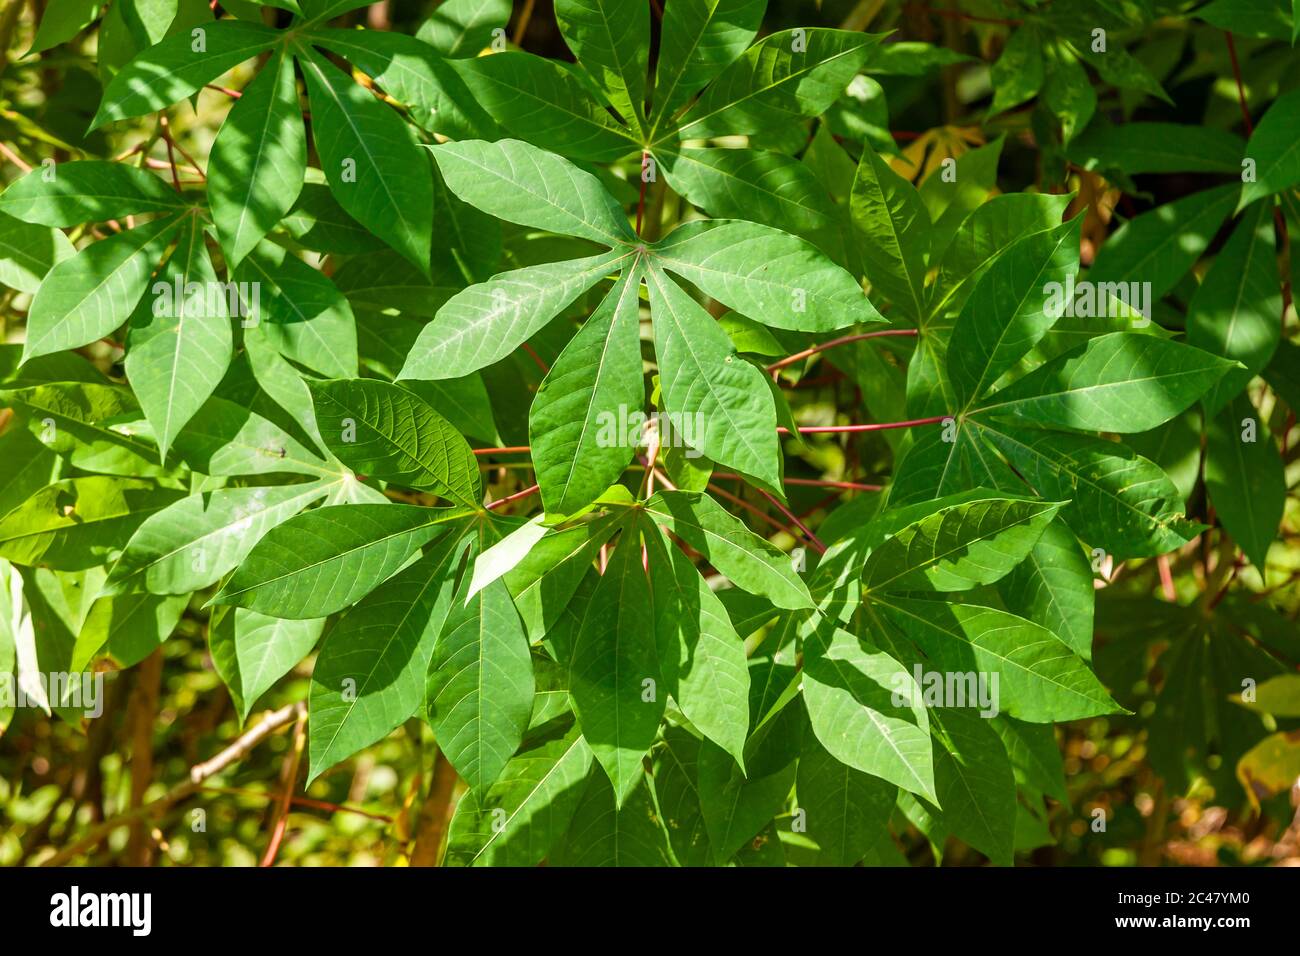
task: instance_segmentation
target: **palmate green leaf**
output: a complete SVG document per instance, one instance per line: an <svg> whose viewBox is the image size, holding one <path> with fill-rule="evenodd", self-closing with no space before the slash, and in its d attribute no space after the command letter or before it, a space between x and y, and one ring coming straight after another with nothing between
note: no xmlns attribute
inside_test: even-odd
<svg viewBox="0 0 1300 956"><path fill-rule="evenodd" d="M803 235L834 228L838 215L833 202L811 168L803 162L776 152L745 148L727 149L681 147L657 150L656 157L663 165L663 171L674 191L717 218L751 219Z"/></svg>
<svg viewBox="0 0 1300 956"><path fill-rule="evenodd" d="M403 379L448 379L474 372L507 357L583 293L617 268L630 252L605 252L585 259L527 267L495 276L487 282L473 285L454 295L439 311L436 319L424 327L412 348L398 378Z"/></svg>
<svg viewBox="0 0 1300 956"><path fill-rule="evenodd" d="M662 26L652 108L652 139L659 130L668 128L671 118L702 88L742 54L752 41L761 22L767 0L677 0L677 7L667 13Z"/></svg>
<svg viewBox="0 0 1300 956"><path fill-rule="evenodd" d="M1180 414L1235 366L1232 362L1187 345L1153 336L1117 332L1098 337L1046 364L982 400L977 400L972 414L982 417L993 416L1025 425L1126 434L1147 431Z"/></svg>
<svg viewBox="0 0 1300 956"><path fill-rule="evenodd" d="M1116 558L1160 555L1184 546L1198 534L1201 527L1184 520L1182 497L1167 475L1155 464L1137 455L1121 443L1070 434L1008 428L996 423L976 423L980 435L1009 460L1029 486L1045 497L1071 501L1060 513L1077 535Z"/></svg>
<svg viewBox="0 0 1300 956"><path fill-rule="evenodd" d="M930 600L917 600L892 596L874 598L886 618L926 652L931 668L944 673L997 674L999 685L994 691L994 707L1028 722L1066 721L1116 712L1120 710L1085 663L1048 629L1002 610L965 604L951 604ZM977 702L968 699L964 706L978 708Z"/></svg>
<svg viewBox="0 0 1300 956"><path fill-rule="evenodd" d="M1280 340L1283 306L1270 204L1260 203L1247 212L1217 256L1187 308L1187 343L1213 354L1239 361L1245 368L1231 370L1202 399L1207 415L1213 417L1268 364Z"/></svg>
<svg viewBox="0 0 1300 956"><path fill-rule="evenodd" d="M429 268L432 227L432 184L430 167L409 126L399 116L315 51L300 51L299 62L306 78L313 121L313 137L332 193L346 211L427 275Z"/></svg>
<svg viewBox="0 0 1300 956"><path fill-rule="evenodd" d="M925 314L924 295L925 257L930 245L930 219L919 194L911 184L892 170L868 144L863 149L851 190L850 207L859 252L873 290L891 302L910 322L919 323Z"/></svg>
<svg viewBox="0 0 1300 956"><path fill-rule="evenodd" d="M929 718L914 679L902 664L872 644L827 621L819 625L804 645L803 696L815 736L837 761L936 802Z"/></svg>
<svg viewBox="0 0 1300 956"><path fill-rule="evenodd" d="M193 216L182 223L176 249L132 321L127 336L126 374L153 430L164 462L176 434L212 394L229 367L234 346L227 297L210 260L201 223Z"/></svg>
<svg viewBox="0 0 1300 956"><path fill-rule="evenodd" d="M329 494L330 482L319 481L302 484L222 488L187 496L150 517L135 531L109 572L99 594L107 596L142 590L157 594L187 594L211 585L235 568L265 532Z"/></svg>
<svg viewBox="0 0 1300 956"><path fill-rule="evenodd" d="M33 386L1 393L4 402L29 413L28 428L47 448L68 459L71 464L84 471L133 476L155 475L162 471L156 446L133 425L142 418L140 409L129 390L115 385L86 382L63 382Z"/></svg>
<svg viewBox="0 0 1300 956"><path fill-rule="evenodd" d="M1087 277L1090 282L1150 282L1153 301L1163 296L1181 279L1204 252L1233 207L1240 186L1229 184L1208 189L1162 205L1127 222L1108 238L1099 251Z"/></svg>
<svg viewBox="0 0 1300 956"><path fill-rule="evenodd" d="M434 544L425 556L377 587L343 615L327 633L313 670L309 706L309 779L382 738L420 710L424 701L427 674L434 647L453 608L455 574L468 542L454 530Z"/></svg>
<svg viewBox="0 0 1300 956"><path fill-rule="evenodd" d="M119 163L87 160L40 167L17 180L0 195L0 212L26 222L61 228L149 213L175 213L186 208L187 200L157 176L136 167Z"/></svg>
<svg viewBox="0 0 1300 956"><path fill-rule="evenodd" d="M793 609L813 608L814 604L807 587L794 570L790 558L774 546L748 529L741 521L724 510L713 498L703 493L679 491L660 491L644 504L645 514L705 557L708 563L738 587L763 596L780 608Z"/></svg>
<svg viewBox="0 0 1300 956"><path fill-rule="evenodd" d="M114 76L106 88L98 111L91 125L95 129L107 123L156 112L184 99L237 65L271 48L283 37L281 33L259 23L230 19L195 27L190 31L175 34L144 50Z"/></svg>
<svg viewBox="0 0 1300 956"><path fill-rule="evenodd" d="M1277 97L1256 126L1246 146L1245 157L1256 161L1255 180L1244 183L1237 209L1241 210L1257 199L1289 189L1300 182L1300 130L1297 126L1297 113L1300 108L1300 91L1292 90Z"/></svg>
<svg viewBox="0 0 1300 956"><path fill-rule="evenodd" d="M969 407L1042 338L1058 317L1044 292L1053 282L1062 285L1078 271L1080 216L1052 230L1023 237L1000 254L981 277L961 309L947 352L949 374L961 407Z"/></svg>
<svg viewBox="0 0 1300 956"><path fill-rule="evenodd" d="M434 509L396 504L358 504L318 508L304 513L272 529L262 537L209 604L231 604L292 619L324 617L359 600L406 563L415 550L448 532L448 524L469 513L464 509Z"/></svg>
<svg viewBox="0 0 1300 956"><path fill-rule="evenodd" d="M673 861L668 832L658 815L650 784L635 791L621 807L615 805L614 793L608 781L601 774L593 774L588 781L585 792L575 811L564 838L548 861L549 865L579 867L631 867L672 866Z"/></svg>
<svg viewBox="0 0 1300 956"><path fill-rule="evenodd" d="M532 709L535 686L527 637L505 584L498 579L473 595L467 602L456 601L437 640L429 664L426 690L428 717L441 750L474 792L481 795L497 780L520 743Z"/></svg>
<svg viewBox="0 0 1300 956"><path fill-rule="evenodd" d="M73 245L59 229L29 223L0 212L0 284L24 293L35 293L46 275L58 263L74 255L76 251Z"/></svg>
<svg viewBox="0 0 1300 956"><path fill-rule="evenodd" d="M1013 862L1017 808L1014 772L1001 741L988 722L975 715L949 708L938 708L931 711L940 746L935 748L935 780L945 826L956 836L987 855L995 865L1010 866Z"/></svg>
<svg viewBox="0 0 1300 956"><path fill-rule="evenodd" d="M209 647L215 669L229 690L241 720L245 721L259 698L309 654L319 638L324 624L324 619L286 620L243 608L223 607L214 610L209 629Z"/></svg>
<svg viewBox="0 0 1300 956"><path fill-rule="evenodd" d="M556 20L567 45L625 122L640 136L647 130L645 121L650 44L650 15L648 5L622 3L618 0L557 0L555 7Z"/></svg>
<svg viewBox="0 0 1300 956"><path fill-rule="evenodd" d="M508 139L493 143L473 141L444 144L430 148L449 187L459 198L498 218L525 226L586 238L608 246L636 241L622 208L614 201L597 178L566 160L518 140Z"/></svg>
<svg viewBox="0 0 1300 956"><path fill-rule="evenodd" d="M122 547L142 522L180 497L182 493L173 489L159 488L149 481L103 476L88 476L61 480L45 487L0 519L0 556L17 564L46 566L57 570L76 571L101 565L113 551Z"/></svg>
<svg viewBox="0 0 1300 956"><path fill-rule="evenodd" d="M642 760L655 738L665 706L666 689L662 687L651 606L651 585L641 564L640 527L635 525L626 529L591 597L573 645L569 681L573 705L585 739L614 787L617 806L622 806L643 775Z"/></svg>
<svg viewBox="0 0 1300 956"><path fill-rule="evenodd" d="M593 755L575 723L566 728L556 728L529 742L509 763L481 801L471 790L460 799L449 828L445 865L533 866L542 861L567 829L587 783Z"/></svg>
<svg viewBox="0 0 1300 956"><path fill-rule="evenodd" d="M329 278L282 248L269 242L263 242L240 263L233 276L243 289L258 289L257 300L243 300L244 323L257 324L259 333L285 357L328 376L342 378L355 376L358 366L356 321L349 303Z"/></svg>
<svg viewBox="0 0 1300 956"><path fill-rule="evenodd" d="M684 278L716 300L746 316L776 328L825 333L859 323L880 323L884 321L851 275L806 241L766 226L740 221L713 220L688 223L678 228L653 248L654 262Z"/></svg>
<svg viewBox="0 0 1300 956"><path fill-rule="evenodd" d="M740 358L730 340L708 313L652 263L647 273L661 390L666 410L690 445L711 460L731 466L773 490L780 491L780 466L775 405L761 370Z"/></svg>
<svg viewBox="0 0 1300 956"><path fill-rule="evenodd" d="M664 685L693 726L728 753L744 768L744 744L750 721L748 705L749 676L744 642L732 626L725 608L687 557L658 532L646 534L648 563L653 592L653 606L658 653Z"/></svg>
<svg viewBox="0 0 1300 956"><path fill-rule="evenodd" d="M1208 423L1204 468L1204 478L1209 498L1222 525L1237 542L1262 575L1269 547L1277 537L1284 510L1287 488L1284 463L1262 418L1249 397L1244 393L1237 396Z"/></svg>
<svg viewBox="0 0 1300 956"><path fill-rule="evenodd" d="M896 531L868 557L863 570L863 581L869 592L924 590L949 591L964 590L994 582L1012 570L1029 552L1063 504L1024 498L984 498L949 505L947 498L933 503L934 512Z"/></svg>
<svg viewBox="0 0 1300 956"><path fill-rule="evenodd" d="M33 300L28 317L23 361L62 350L81 347L109 335L127 320L147 289L151 272L183 222L177 217L164 217L92 243L73 256L57 264L50 271Z"/></svg>
<svg viewBox="0 0 1300 956"><path fill-rule="evenodd" d="M500 123L515 135L546 149L576 158L598 163L611 162L637 149L639 145L603 106L593 100L582 83L560 63L525 52L505 52L476 58L452 61L478 102Z"/></svg>
<svg viewBox="0 0 1300 956"><path fill-rule="evenodd" d="M804 30L776 32L760 40L724 69L681 120L677 132L682 139L700 139L718 135L751 134L782 126L790 121L824 112L838 98L880 39L860 32L813 28Z"/></svg>
<svg viewBox="0 0 1300 956"><path fill-rule="evenodd" d="M799 760L796 782L799 808L806 813L807 833L818 844L817 864L828 866L853 866L873 845L887 834L889 818L896 800L898 788L884 780L854 769L837 760L813 737L804 740L804 750Z"/></svg>
<svg viewBox="0 0 1300 956"><path fill-rule="evenodd" d="M240 98L235 101L212 147L208 170L208 196L214 222L229 265L235 267L292 208L302 189L306 166L306 137L299 104L292 58L282 51L245 87Z"/></svg>
<svg viewBox="0 0 1300 956"><path fill-rule="evenodd" d="M472 508L481 505L482 491L477 462L467 442L428 403L401 386L374 379L353 379L310 383L319 429L329 449L346 465L358 472L418 490L429 490Z"/></svg>
<svg viewBox="0 0 1300 956"><path fill-rule="evenodd" d="M592 502L619 478L636 450L629 437L641 442L643 435L620 435L617 423L642 410L645 401L639 330L639 295L642 271L636 266L623 274L575 337L571 340L548 373L529 412L529 432L532 457L546 512L561 515L573 514Z"/></svg>

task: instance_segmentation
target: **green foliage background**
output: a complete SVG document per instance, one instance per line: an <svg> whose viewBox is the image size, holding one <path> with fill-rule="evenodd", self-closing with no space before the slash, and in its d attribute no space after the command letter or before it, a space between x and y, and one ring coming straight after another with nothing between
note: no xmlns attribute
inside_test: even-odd
<svg viewBox="0 0 1300 956"><path fill-rule="evenodd" d="M1291 293L1300 165L1300 17L1281 1L914 4L740 0L448 0L438 3L14 0L0 11L0 304L0 671L11 683L54 671L106 673L103 715L86 721L70 696L0 710L0 863L594 865L1262 864L1300 855L1300 556L1295 543L1300 352ZM997 713L915 697L926 672L997 677ZM1145 308L1059 313L1052 286L1143 290ZM235 739L238 758L200 769Z"/></svg>

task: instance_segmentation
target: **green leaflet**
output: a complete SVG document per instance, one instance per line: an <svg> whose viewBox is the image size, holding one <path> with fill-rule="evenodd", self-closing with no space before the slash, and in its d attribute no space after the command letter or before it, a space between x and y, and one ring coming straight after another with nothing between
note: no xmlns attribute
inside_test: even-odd
<svg viewBox="0 0 1300 956"><path fill-rule="evenodd" d="M1044 83L1045 67L1042 51L1043 43L1041 35L1034 26L1025 26L1011 33L998 60L993 64L990 77L995 90L994 100L989 115L994 115L1016 106L1037 95Z"/></svg>
<svg viewBox="0 0 1300 956"><path fill-rule="evenodd" d="M429 490L473 509L481 504L482 492L476 459L466 441L429 404L401 386L367 378L312 383L310 387L322 438L337 458L357 472L416 489Z"/></svg>
<svg viewBox="0 0 1300 956"><path fill-rule="evenodd" d="M612 245L635 240L622 209L611 198L597 178L557 156L537 150L526 143L509 139L494 143L479 141L445 144L431 148L449 188L463 200L495 216L524 225L588 239L603 244Z"/></svg>
<svg viewBox="0 0 1300 956"><path fill-rule="evenodd" d="M258 699L307 655L319 639L324 623L323 619L287 620L243 608L226 607L215 609L209 631L209 644L214 666L231 693L242 722L247 719Z"/></svg>
<svg viewBox="0 0 1300 956"><path fill-rule="evenodd" d="M688 444L711 460L731 466L773 489L780 489L775 407L760 370L741 359L728 338L708 313L653 265L646 273L665 408Z"/></svg>
<svg viewBox="0 0 1300 956"><path fill-rule="evenodd" d="M888 821L896 800L897 788L886 781L848 766L831 755L815 738L806 739L799 761L796 782L799 807L806 815L808 833L819 846L818 864L829 866L851 866L863 857L870 848L887 833Z"/></svg>
<svg viewBox="0 0 1300 956"><path fill-rule="evenodd" d="M570 693L583 735L614 788L616 804L621 807L642 777L642 759L655 738L665 704L652 617L646 611L652 600L649 580L641 565L640 528L634 525L626 529L592 595L573 644L570 665Z"/></svg>
<svg viewBox="0 0 1300 956"><path fill-rule="evenodd" d="M989 498L946 506L942 498L933 512L897 531L870 554L862 572L865 585L870 592L922 590L952 591L967 589L999 580L1024 558L1062 504L1027 499Z"/></svg>
<svg viewBox="0 0 1300 956"><path fill-rule="evenodd" d="M269 531L257 544L209 604L231 604L294 619L323 617L356 602L403 565L417 548L448 532L446 524L468 513L462 509L432 509L403 505L359 505L325 507L303 513Z"/></svg>
<svg viewBox="0 0 1300 956"><path fill-rule="evenodd" d="M593 101L580 81L559 63L524 52L504 52L489 56L453 61L475 98L499 122L517 136L546 149L594 162L609 162L635 150L636 144L603 106Z"/></svg>
<svg viewBox="0 0 1300 956"><path fill-rule="evenodd" d="M1266 425L1248 395L1240 394L1208 422L1204 472L1206 487L1218 518L1262 575L1270 544L1275 540L1284 510L1286 491L1284 465Z"/></svg>
<svg viewBox="0 0 1300 956"><path fill-rule="evenodd" d="M177 213L186 207L185 199L158 177L143 170L122 164L97 161L71 161L34 170L9 186L0 197L0 212L26 222L63 228L91 221L99 222L143 213Z"/></svg>
<svg viewBox="0 0 1300 956"><path fill-rule="evenodd" d="M936 802L929 718L912 675L896 660L867 641L827 622L817 628L805 646L803 693L814 733L828 752L845 765L884 780Z"/></svg>
<svg viewBox="0 0 1300 956"><path fill-rule="evenodd" d="M965 712L948 709L932 710L937 737L943 744L935 751L935 772L936 788L943 811L943 821L953 834L987 855L995 865L1011 866L1013 859L1017 802L1013 769L1000 740L988 722Z"/></svg>
<svg viewBox="0 0 1300 956"><path fill-rule="evenodd" d="M434 646L453 607L456 568L464 552L463 541L453 533L434 544L429 553L375 589L340 618L327 634L312 673L309 733L309 778L314 778L328 768L383 737L420 710L425 694L426 674Z"/></svg>
<svg viewBox="0 0 1300 956"><path fill-rule="evenodd" d="M671 866L672 862L668 831L659 819L651 792L651 783L636 790L622 806L617 806L609 781L599 774L593 774L588 781L584 796L576 808L564 838L554 855L554 865L591 867L606 866L634 867L643 866Z"/></svg>
<svg viewBox="0 0 1300 956"><path fill-rule="evenodd" d="M114 76L106 89L91 128L157 111L184 99L237 65L271 48L281 35L263 24L231 19L213 22L169 37L143 51Z"/></svg>
<svg viewBox="0 0 1300 956"><path fill-rule="evenodd" d="M498 579L462 602L458 596L433 649L426 690L428 719L443 753L476 794L482 795L498 779L520 743L533 706L534 681L527 637L505 584Z"/></svg>
<svg viewBox="0 0 1300 956"><path fill-rule="evenodd" d="M694 726L744 766L745 732L750 723L748 705L749 676L744 643L732 626L726 610L690 561L659 532L646 535L658 656L665 687Z"/></svg>
<svg viewBox="0 0 1300 956"><path fill-rule="evenodd" d="M806 241L755 223L717 220L685 224L655 246L654 259L713 298L742 314L773 327L824 333L859 323L878 323L884 321L849 273L835 264Z"/></svg>
<svg viewBox="0 0 1300 956"><path fill-rule="evenodd" d="M872 599L880 606L885 617L925 651L931 668L946 674L996 674L999 680L991 709L1003 708L1011 716L1030 722L1065 721L1115 712L1119 709L1083 661L1049 630L1003 611L972 605L912 600L890 595ZM982 717L997 716L982 709L969 695L963 707L977 709Z"/></svg>
<svg viewBox="0 0 1300 956"><path fill-rule="evenodd" d="M1241 210L1259 198L1286 190L1300 182L1300 148L1297 144L1297 110L1300 105L1300 92L1293 90L1278 97L1259 121L1246 146L1245 157L1255 162L1255 179L1244 183L1237 209Z"/></svg>
<svg viewBox="0 0 1300 956"><path fill-rule="evenodd" d="M1158 299L1171 289L1206 249L1226 217L1231 212L1238 188L1234 183L1209 189L1166 204L1132 219L1115 232L1103 246L1088 274L1090 282L1150 282L1152 299Z"/></svg>
<svg viewBox="0 0 1300 956"><path fill-rule="evenodd" d="M28 223L0 211L0 283L22 292L35 293L46 275L57 264L75 254L75 247L60 230Z"/></svg>
<svg viewBox="0 0 1300 956"><path fill-rule="evenodd" d="M1009 610L1047 628L1084 660L1091 659L1093 634L1094 578L1091 566L1075 536L1058 514L1058 518L1049 524L1024 560L998 581L998 592Z"/></svg>
<svg viewBox="0 0 1300 956"><path fill-rule="evenodd" d="M445 379L464 375L491 365L510 354L583 293L612 271L626 253L608 252L587 259L529 267L498 275L487 282L468 287L451 298L439 309L437 318L424 327L411 350L398 378L404 379Z"/></svg>
<svg viewBox="0 0 1300 956"><path fill-rule="evenodd" d="M749 134L780 126L792 117L819 115L836 99L866 59L879 38L857 32L823 29L805 29L799 43L791 31L776 32L760 40L722 71L681 120L677 133L683 139L697 139L716 135Z"/></svg>
<svg viewBox="0 0 1300 956"><path fill-rule="evenodd" d="M891 302L913 323L919 323L925 312L923 290L926 254L929 247L930 218L915 188L891 169L876 152L867 145L863 151L852 186L850 201L852 222L860 238L858 245L872 289Z"/></svg>
<svg viewBox="0 0 1300 956"><path fill-rule="evenodd" d="M88 476L67 479L48 485L0 519L0 556L18 564L41 565L61 570L80 570L101 564L113 550L122 547L142 522L180 497L181 492L154 486L151 482L105 476Z"/></svg>
<svg viewBox="0 0 1300 956"><path fill-rule="evenodd" d="M238 565L264 533L325 496L331 488L326 482L311 482L307 484L224 488L186 496L147 518L132 535L112 567L99 593L106 596L142 590L157 594L186 594L210 586Z"/></svg>
<svg viewBox="0 0 1300 956"><path fill-rule="evenodd" d="M181 227L178 244L151 293L132 319L127 338L126 374L155 433L163 462L176 435L212 394L230 364L233 349L229 298L222 290L207 251L203 229L197 218L188 218Z"/></svg>
<svg viewBox="0 0 1300 956"><path fill-rule="evenodd" d="M1028 236L1011 245L996 258L979 280L961 310L947 351L949 372L960 404L967 407L1043 337L1058 317L1043 291L1052 284L1063 285L1077 270L1081 218L1076 218L1052 230Z"/></svg>
<svg viewBox="0 0 1300 956"><path fill-rule="evenodd" d="M504 29L511 14L511 0L448 0L438 6L431 16L422 23L417 33L417 38L433 47L439 53L450 58L475 56L489 43L494 29Z"/></svg>
<svg viewBox="0 0 1300 956"><path fill-rule="evenodd" d="M1097 337L978 402L972 414L1014 420L1023 425L1044 426L1090 431L1133 433L1152 429L1185 410L1233 367L1231 362L1177 342L1151 336L1114 333Z"/></svg>
<svg viewBox="0 0 1300 956"><path fill-rule="evenodd" d="M358 363L356 322L351 307L331 280L293 255L268 242L262 242L234 270L241 289L257 289L255 300L242 299L242 324L246 329L255 325L258 333L282 355L325 375L343 378L355 376Z"/></svg>
<svg viewBox="0 0 1300 956"><path fill-rule="evenodd" d="M558 0L555 11L557 23L566 42L578 60L593 77L619 115L639 134L646 132L647 78L650 48L649 5L634 5L630 7L615 0Z"/></svg>
<svg viewBox="0 0 1300 956"><path fill-rule="evenodd" d="M796 609L814 607L808 588L793 569L791 560L772 545L752 532L708 495L694 492L666 491L655 493L644 506L647 515L705 557L708 562L737 586L755 594L761 594L778 607Z"/></svg>
<svg viewBox="0 0 1300 956"><path fill-rule="evenodd" d="M346 211L422 271L429 271L433 203L431 170L408 125L316 52L307 51L298 58L307 81L316 147L333 195Z"/></svg>
<svg viewBox="0 0 1300 956"><path fill-rule="evenodd" d="M617 424L643 408L645 402L639 332L639 295L642 271L635 266L615 283L604 300L566 347L543 382L529 414L530 446L546 511L559 515L573 514L592 502L620 477L644 436L621 434Z"/></svg>
<svg viewBox="0 0 1300 956"><path fill-rule="evenodd" d="M282 51L246 88L232 107L211 150L208 191L213 217L223 249L231 265L237 265L294 205L302 188L307 156L305 132L300 112L292 59Z"/></svg>
<svg viewBox="0 0 1300 956"><path fill-rule="evenodd" d="M496 865L533 866L540 862L567 829L586 784L593 756L575 723L565 732L552 731L531 742L506 764L504 771L481 800L471 790L461 799L451 822L446 857L446 865Z"/></svg>
<svg viewBox="0 0 1300 956"><path fill-rule="evenodd" d="M1187 322L1187 342L1208 352L1240 362L1245 367L1231 370L1202 398L1207 414L1213 417L1269 363L1280 337L1283 306L1276 254L1272 211L1268 203L1259 203L1245 213L1189 303Z"/></svg>
<svg viewBox="0 0 1300 956"><path fill-rule="evenodd" d="M54 266L34 298L29 315L24 360L88 344L111 334L128 319L148 287L150 274L181 221L177 218L161 218L94 243Z"/></svg>
<svg viewBox="0 0 1300 956"><path fill-rule="evenodd" d="M5 402L29 412L28 428L47 448L66 457L75 466L85 471L125 475L153 475L161 472L157 447L133 425L142 418L139 407L128 390L107 384L68 382L33 386L3 393Z"/></svg>
<svg viewBox="0 0 1300 956"><path fill-rule="evenodd" d="M741 54L753 39L763 15L767 0L707 0L687 3L679 0L679 5L663 23L655 78L652 137L703 87Z"/></svg>

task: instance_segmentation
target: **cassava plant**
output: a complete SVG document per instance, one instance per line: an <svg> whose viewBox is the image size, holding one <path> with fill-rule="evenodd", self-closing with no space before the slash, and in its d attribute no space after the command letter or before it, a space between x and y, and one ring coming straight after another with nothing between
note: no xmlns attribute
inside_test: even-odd
<svg viewBox="0 0 1300 956"><path fill-rule="evenodd" d="M974 0L954 6L747 0L448 0L444 2L11 0L0 14L0 278L6 339L0 350L0 807L15 825L0 862L407 862L419 865L837 865L1207 861L1169 847L1187 807L1219 807L1279 859L1300 853L1289 795L1300 783L1296 418L1300 395L1289 230L1300 227L1300 62L1289 4ZM375 765L391 769L388 789L368 790Z"/></svg>

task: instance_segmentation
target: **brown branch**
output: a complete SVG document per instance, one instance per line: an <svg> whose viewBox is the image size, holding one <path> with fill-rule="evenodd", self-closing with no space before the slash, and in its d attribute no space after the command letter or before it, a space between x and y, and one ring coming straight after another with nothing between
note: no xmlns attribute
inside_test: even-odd
<svg viewBox="0 0 1300 956"><path fill-rule="evenodd" d="M143 805L145 795L153 779L153 732L157 714L163 664L162 653L160 647L147 656L137 672L133 705L131 709L132 739L130 807L136 810ZM126 861L129 866L144 867L150 864L152 852L148 823L142 818L137 818L132 824L126 851Z"/></svg>
<svg viewBox="0 0 1300 956"><path fill-rule="evenodd" d="M41 866L49 867L65 865L87 850L95 846L116 829L132 823L138 818L153 817L199 790L204 781L247 755L255 746L272 733L294 720L307 709L305 703L300 701L268 714L214 757L191 768L190 779L174 787L161 797L149 803L118 814L95 827L82 838L43 862Z"/></svg>
<svg viewBox="0 0 1300 956"><path fill-rule="evenodd" d="M429 793L421 808L417 828L416 841L408 864L413 867L431 867L437 865L439 853L447 833L453 807L452 799L457 779L456 771L440 750L436 756Z"/></svg>
<svg viewBox="0 0 1300 956"><path fill-rule="evenodd" d="M845 344L879 337L900 336L918 336L918 330L912 329L890 329L846 336L820 344L792 355L768 366L766 371L774 372L816 354Z"/></svg>

